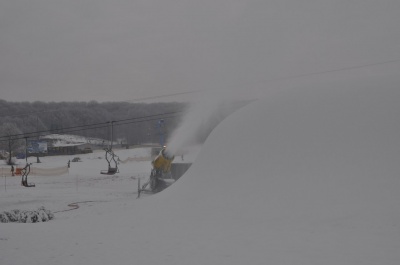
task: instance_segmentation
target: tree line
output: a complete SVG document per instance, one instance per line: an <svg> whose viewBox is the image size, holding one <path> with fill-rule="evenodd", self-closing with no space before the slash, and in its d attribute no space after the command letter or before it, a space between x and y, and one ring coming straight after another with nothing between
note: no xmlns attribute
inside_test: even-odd
<svg viewBox="0 0 400 265"><path fill-rule="evenodd" d="M176 102L168 103L140 103L118 102L108 102L100 103L95 101L85 102L10 102L4 100L0 100L0 136L0 140L4 140L4 136L20 134L32 137L34 132L40 132L40 134L62 133L71 134L104 139L110 139L110 130L107 126L97 127L81 127L75 131L70 129L78 126L97 124L115 121L127 121L113 124L113 139L125 139L125 142L130 145L142 143L154 143L158 142L160 135L159 120L163 118L162 130L166 138L177 127L185 109L188 107L186 103L180 103ZM10 142L0 141L0 149L7 150ZM164 118L163 114L175 113Z"/></svg>
<svg viewBox="0 0 400 265"><path fill-rule="evenodd" d="M70 134L107 140L111 140L111 125L113 141L122 140L124 144L133 145L147 143L159 143L161 139L168 140L178 127L189 107L188 103L173 102L169 103L146 103L108 102L100 103L95 101L85 102L43 102L39 101L33 102L10 102L0 99L0 150L14 153L23 150L17 150L25 147L25 139L37 139L41 136L52 134ZM195 115L190 119L197 119L193 122L199 125L193 136L194 143L202 143L217 124L234 111L249 103L249 101L237 101L221 104L211 110L206 110L207 115ZM199 110L203 111L205 107Z"/></svg>

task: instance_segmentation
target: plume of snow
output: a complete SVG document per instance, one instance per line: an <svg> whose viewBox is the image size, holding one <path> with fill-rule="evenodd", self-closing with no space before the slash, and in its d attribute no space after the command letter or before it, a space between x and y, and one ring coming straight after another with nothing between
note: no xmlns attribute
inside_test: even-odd
<svg viewBox="0 0 400 265"><path fill-rule="evenodd" d="M234 111L248 102L235 95L234 93L226 93L226 91L208 91L201 94L196 101L192 102L187 112L184 116L180 125L172 134L167 143L167 152L172 155L180 155L186 153L191 146L197 145L202 143L216 126L226 117Z"/></svg>

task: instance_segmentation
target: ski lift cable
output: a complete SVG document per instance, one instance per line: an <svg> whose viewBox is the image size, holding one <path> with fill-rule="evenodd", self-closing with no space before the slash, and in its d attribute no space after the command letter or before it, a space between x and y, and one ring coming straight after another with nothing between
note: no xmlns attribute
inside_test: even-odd
<svg viewBox="0 0 400 265"><path fill-rule="evenodd" d="M352 66L340 68L327 70L324 71L307 73L296 75L283 77L273 78L266 80L266 82L280 81L287 80L316 75L328 74L329 73L339 72L363 68L380 65L389 64L400 62L400 59L393 59L395 60L391 60L378 62Z"/></svg>
<svg viewBox="0 0 400 265"><path fill-rule="evenodd" d="M0 140L1 142L1 138L8 138L12 137L25 136L21 138L29 137L29 135L34 135L36 138L37 134L40 134L47 133L47 135L51 134L62 133L71 129L87 127L94 127L92 128L85 128L82 130L90 129L107 127L110 122L110 121L106 122L98 123L83 125L68 127L60 129L46 130L32 132L16 134L12 135L0 136ZM172 115L184 112L182 111L175 111L173 112L163 113L150 115L146 116L129 118L127 119L123 119L111 121L111 122L116 123L128 121L133 120L137 120L140 122L141 120L145 121L149 118L158 117L155 119L163 118L163 115ZM100 126L101 127L96 127L96 126ZM7 140L9 139L4 139Z"/></svg>
<svg viewBox="0 0 400 265"><path fill-rule="evenodd" d="M76 132L80 131L96 129L105 128L109 128L108 122L106 125L95 127L80 129L70 130L61 132L64 133ZM133 121L116 124L112 125L115 126L119 126L131 124L144 122L153 121L159 120L159 118L152 118L154 119L149 119L137 121ZM171 116L161 117L164 119L168 119L178 117L180 116L176 115L175 116ZM44 136L47 134L43 135ZM49 135L48 133L47 135Z"/></svg>
<svg viewBox="0 0 400 265"><path fill-rule="evenodd" d="M180 95L196 93L203 91L204 90L193 90L195 91L190 91L175 93L166 94L157 96L152 96L148 97L138 98L130 100L123 101L126 102L131 102L144 101L152 99L155 99L169 97Z"/></svg>
<svg viewBox="0 0 400 265"><path fill-rule="evenodd" d="M93 129L97 129L108 128L108 125L104 125L106 126L91 127L93 128L78 129L65 131L61 132L64 133L62 134L75 132L88 130ZM156 120L158 119L154 119L150 120L147 120L130 122L119 124L116 126L123 125L131 124L136 123L149 121ZM30 138L36 138L36 136L32 136L30 137L22 137L12 138L13 141L18 140L20 140ZM5 142L10 140L8 139L2 139L4 140L0 140L0 142ZM47 134L42 134L41 136L51 135L51 133ZM164 119L172 118L175 116L170 116L172 117L165 117ZM174 117L179 117L177 116L176 116Z"/></svg>
<svg viewBox="0 0 400 265"><path fill-rule="evenodd" d="M58 131L57 133L62 134L80 131L96 129L104 128L109 127L109 122L105 123L102 124L104 125L87 128L75 129ZM2 138L9 137L7 138L13 137L12 140L16 140L28 138L32 138L36 137L37 132L33 132L30 134L36 134L33 136L27 136L24 134L5 136ZM115 124L115 126L130 124L143 122L150 121L158 120L160 118L152 118L154 119L150 119L135 121L127 122L120 124ZM45 133L40 136L44 136L54 134L53 130L52 132L47 131L50 133ZM177 115L176 116L164 117L161 118L165 119L171 118L175 117L179 117ZM10 139L0 139L0 141L7 141ZM23 136L21 135L25 135L24 137L16 137L19 136ZM42 131L45 132L47 132L46 131Z"/></svg>
<svg viewBox="0 0 400 265"><path fill-rule="evenodd" d="M323 71L319 72L307 73L299 75L272 79L266 81L275 81L291 79L303 77L330 73L356 69L385 64L396 63L400 61L400 59L393 59L395 60L390 60L361 65L346 67L342 68ZM102 123L92 124L76 126L53 130L46 130L13 135L1 136L0 137L0 141L8 141L8 139L1 140L1 138L8 138L12 137L25 136L18 139L32 138L26 135L35 134L35 138L39 134L47 133L47 135L59 132L65 133L70 129L86 127L92 127L91 128L80 129L83 130L101 128L105 127L109 122L104 122ZM162 95L158 96L142 98L130 100L124 102L128 102L159 98L177 95L184 94L193 93L197 93L203 90L194 90L196 91L191 91L176 93ZM116 123L136 119L145 119L149 117L159 116L162 115L183 112L181 111L178 111L169 113L158 114L147 116L112 121ZM1 117L9 117L29 115L41 113L52 112L59 111L57 110L50 110L46 111L21 114L0 116ZM99 127L93 127L91 126L97 126L99 125L104 125ZM75 131L81 131L79 130L72 130ZM146 119L142 122L147 121Z"/></svg>
<svg viewBox="0 0 400 265"><path fill-rule="evenodd" d="M264 83L294 79L310 76L326 74L351 70L363 68L380 65L391 64L400 62L400 59L394 59L392 60L382 61L364 64L355 65L351 66L328 70L316 72L311 72L297 75L266 79ZM154 99L169 97L180 95L196 93L212 90L211 89L197 89L199 90L190 91L175 93L161 95L157 96L153 96L140 98L129 100L123 102L131 102L144 101ZM219 88L214 88L214 90Z"/></svg>
<svg viewBox="0 0 400 265"><path fill-rule="evenodd" d="M76 129L83 126L80 126L70 127L70 129L65 129L57 132L62 134L81 131L90 130L95 129L108 128L110 122L105 122L107 123L101 123L96 125L96 126L88 128L84 128ZM127 121L125 120L120 120L114 121L112 122L117 123L115 126L125 125L130 124L159 120L160 118L167 119L173 118L176 117L180 117L177 115L172 115L170 116L164 116L150 119L146 119L127 122L122 123L118 124L117 122L123 121ZM37 136L38 132L33 132L29 134L36 134L33 136L26 136L26 134L19 134L7 136L0 137L0 138L13 137L12 140L17 140L29 138L33 138ZM41 136L44 136L54 134L54 131L41 131L43 132ZM9 141L9 139L0 139L0 142L7 141ZM44 132L48 132L49 133L44 133ZM90 125L85 125L88 126Z"/></svg>

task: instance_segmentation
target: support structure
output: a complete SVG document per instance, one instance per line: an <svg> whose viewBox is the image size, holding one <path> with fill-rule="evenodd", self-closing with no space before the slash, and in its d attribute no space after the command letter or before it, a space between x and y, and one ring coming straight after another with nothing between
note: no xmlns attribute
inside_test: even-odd
<svg viewBox="0 0 400 265"><path fill-rule="evenodd" d="M113 175L117 173L119 173L118 164L116 157L118 158L112 150L113 149L107 148L103 149L106 151L105 157L108 163L108 170L103 170L102 169L101 174L109 175Z"/></svg>
<svg viewBox="0 0 400 265"><path fill-rule="evenodd" d="M33 183L29 183L27 182L27 178L30 172L30 169L31 163L27 163L25 167L21 170L22 179L21 181L21 185L25 187L35 187L35 184Z"/></svg>

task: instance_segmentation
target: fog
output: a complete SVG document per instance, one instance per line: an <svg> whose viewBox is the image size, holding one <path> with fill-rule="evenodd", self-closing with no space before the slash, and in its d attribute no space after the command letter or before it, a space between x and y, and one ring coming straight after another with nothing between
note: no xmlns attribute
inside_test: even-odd
<svg viewBox="0 0 400 265"><path fill-rule="evenodd" d="M159 101L190 100L197 97L196 91L224 89L228 91L240 91L243 96L259 97L253 90L268 88L271 80L385 62L400 58L399 44L400 40L400 2L395 0L316 1L312 0L228 1L224 0L186 1L173 0L168 2L159 0L135 1L116 0L112 2L95 0L73 1L20 0L0 2L0 97L5 100L18 101L126 101L152 97ZM176 96L162 98L158 96L171 94Z"/></svg>

